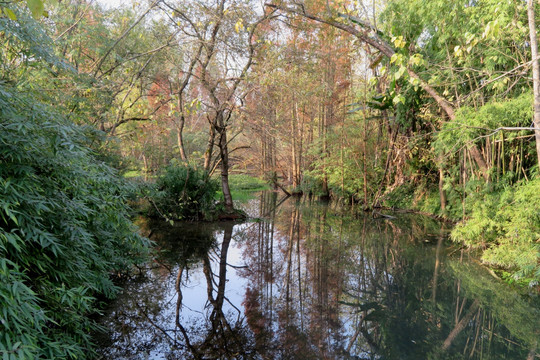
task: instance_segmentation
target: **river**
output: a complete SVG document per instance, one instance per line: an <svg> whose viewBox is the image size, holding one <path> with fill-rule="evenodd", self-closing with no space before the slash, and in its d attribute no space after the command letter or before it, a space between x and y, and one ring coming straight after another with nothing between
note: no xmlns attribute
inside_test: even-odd
<svg viewBox="0 0 540 360"><path fill-rule="evenodd" d="M141 219L141 230L156 243L156 258L141 270L140 274L125 282L122 294L108 306L99 322L107 330L95 338L102 359L470 359L539 359L540 309L538 296L519 291L497 279L466 252L455 246L448 240L449 226L424 216L392 213L390 217L375 217L349 207L291 198L286 199L274 192L264 192L242 206L254 220L240 224L227 222L211 223L178 223L173 225Z"/></svg>

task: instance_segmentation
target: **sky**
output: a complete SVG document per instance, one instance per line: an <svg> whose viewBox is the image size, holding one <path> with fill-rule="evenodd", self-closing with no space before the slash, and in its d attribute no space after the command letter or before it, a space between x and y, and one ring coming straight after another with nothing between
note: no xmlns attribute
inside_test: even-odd
<svg viewBox="0 0 540 360"><path fill-rule="evenodd" d="M130 0L97 0L97 3L101 4L103 7L108 9L117 7L122 4L130 4L133 2Z"/></svg>

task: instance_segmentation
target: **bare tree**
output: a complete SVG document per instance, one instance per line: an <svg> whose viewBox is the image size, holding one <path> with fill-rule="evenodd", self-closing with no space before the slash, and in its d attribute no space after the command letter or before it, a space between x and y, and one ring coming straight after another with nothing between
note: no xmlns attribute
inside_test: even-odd
<svg viewBox="0 0 540 360"><path fill-rule="evenodd" d="M257 27L268 18L268 14L257 15L252 4L240 3L228 0L219 0L212 5L202 2L195 1L177 6L164 1L164 6L173 11L174 15L180 22L179 26L188 28L185 32L197 39L200 45L198 56L195 64L190 65L190 76L194 76L203 91L201 98L203 107L210 126L208 145L205 157L205 169L210 173L213 167L212 160L213 148L217 147L219 153L216 165L220 167L222 188L226 212L231 214L235 211L229 185L229 172L230 168L228 130L234 117L235 110L240 106L241 100L245 95L240 88L252 64L257 45L255 39ZM196 13L197 21L193 20Z"/></svg>

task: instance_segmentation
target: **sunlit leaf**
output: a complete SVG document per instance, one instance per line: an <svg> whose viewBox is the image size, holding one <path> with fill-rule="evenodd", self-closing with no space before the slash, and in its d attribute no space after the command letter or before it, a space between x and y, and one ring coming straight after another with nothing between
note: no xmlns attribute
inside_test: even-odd
<svg viewBox="0 0 540 360"><path fill-rule="evenodd" d="M244 27L242 19L241 19L237 21L235 25L235 30L238 34L242 29L243 31Z"/></svg>
<svg viewBox="0 0 540 360"><path fill-rule="evenodd" d="M42 0L25 0L27 1L27 5L31 12L34 18L40 18L44 13L44 5Z"/></svg>
<svg viewBox="0 0 540 360"><path fill-rule="evenodd" d="M15 13L10 9L6 7L2 9L6 15L11 20L16 21L17 19L17 17Z"/></svg>

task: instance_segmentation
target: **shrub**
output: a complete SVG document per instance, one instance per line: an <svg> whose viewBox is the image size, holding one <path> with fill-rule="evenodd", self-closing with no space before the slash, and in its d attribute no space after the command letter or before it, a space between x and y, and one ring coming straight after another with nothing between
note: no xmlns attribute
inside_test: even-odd
<svg viewBox="0 0 540 360"><path fill-rule="evenodd" d="M487 263L511 270L514 279L520 280L527 279L538 282L540 278L540 178L527 182L523 182L499 191L494 191L475 202L470 218L465 222L457 226L452 233L453 240L462 242L470 247L486 249L483 254L482 259Z"/></svg>
<svg viewBox="0 0 540 360"><path fill-rule="evenodd" d="M435 151L441 155L445 156L469 145L474 142L479 143L483 141L485 135L502 126L514 127L529 126L532 115L532 95L529 93L524 93L517 97L510 100L499 102L491 102L477 109L469 107L462 107L456 114L455 120L444 123L433 145ZM505 132L506 139L510 140L520 136L528 135L527 131Z"/></svg>
<svg viewBox="0 0 540 360"><path fill-rule="evenodd" d="M98 294L113 297L118 290L111 280L111 273L129 269L132 263L143 258L149 242L138 235L129 218L125 203L126 184L117 175L116 171L98 160L87 144L94 135L92 130L76 126L32 98L0 84L0 324L0 354L11 359L49 359L85 357L91 344L88 332L95 327L87 316L95 311L95 298Z"/></svg>
<svg viewBox="0 0 540 360"><path fill-rule="evenodd" d="M166 219L204 219L215 207L215 195L220 185L217 180L209 178L204 170L173 160L162 172L156 182L154 190L150 192L150 201L153 205L153 209L150 215L158 215Z"/></svg>

